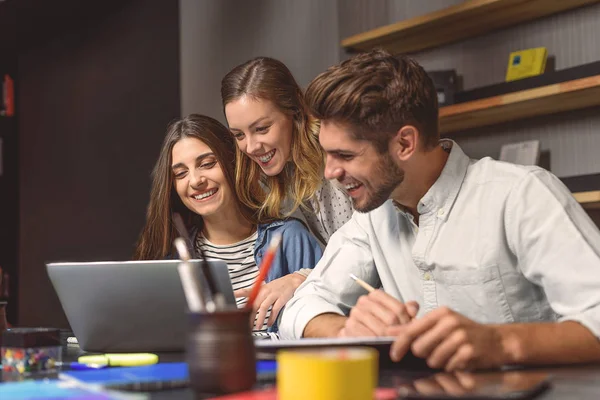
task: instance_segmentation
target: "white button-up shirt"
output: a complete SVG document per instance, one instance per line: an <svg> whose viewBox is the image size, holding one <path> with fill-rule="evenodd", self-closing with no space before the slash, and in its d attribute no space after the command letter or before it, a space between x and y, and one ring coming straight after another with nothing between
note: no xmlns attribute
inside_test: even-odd
<svg viewBox="0 0 600 400"><path fill-rule="evenodd" d="M414 223L412 215L395 206L391 200L372 212L354 214L351 220L331 237L323 257L286 306L280 326L282 338L300 338L307 323L321 313L348 314L358 297L367 293L349 277L350 272L402 301L416 300L420 305L419 316L441 306L446 306L480 323L502 323L577 320L600 338L600 231L560 180L546 170L500 162L489 158L470 160L456 143L448 141L452 148L446 164L439 178L418 204L419 226Z"/></svg>

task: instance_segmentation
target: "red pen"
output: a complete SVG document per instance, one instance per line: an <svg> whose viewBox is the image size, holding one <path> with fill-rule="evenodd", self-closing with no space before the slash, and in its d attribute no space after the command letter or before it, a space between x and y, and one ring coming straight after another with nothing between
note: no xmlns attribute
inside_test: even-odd
<svg viewBox="0 0 600 400"><path fill-rule="evenodd" d="M254 284L246 306L247 309L251 309L258 295L260 288L270 269L278 247L281 242L281 235L275 235L271 240L265 254L260 267L259 273Z"/></svg>

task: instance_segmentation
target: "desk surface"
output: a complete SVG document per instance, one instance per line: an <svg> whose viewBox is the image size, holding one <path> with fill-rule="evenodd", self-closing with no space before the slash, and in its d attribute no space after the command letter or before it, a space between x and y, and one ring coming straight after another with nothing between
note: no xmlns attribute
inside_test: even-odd
<svg viewBox="0 0 600 400"><path fill-rule="evenodd" d="M598 400L600 396L600 364L592 365L531 369L527 370L547 373L552 376L552 388L535 399L546 400L571 399L586 400ZM419 378L426 376L428 372L414 372L403 370L383 369L380 374L380 386L387 387L396 387L401 384L405 384ZM190 389L179 389L147 393L147 399L197 399ZM161 362L177 362L183 360L183 353L168 353L159 355ZM74 361L82 353L76 346L64 350L64 361Z"/></svg>

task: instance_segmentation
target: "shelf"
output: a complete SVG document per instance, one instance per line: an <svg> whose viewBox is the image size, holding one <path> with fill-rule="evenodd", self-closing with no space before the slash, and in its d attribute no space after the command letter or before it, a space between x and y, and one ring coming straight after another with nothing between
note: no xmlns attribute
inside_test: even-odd
<svg viewBox="0 0 600 400"><path fill-rule="evenodd" d="M600 209L600 190L592 191L573 193L573 195L578 202L582 205L584 209Z"/></svg>
<svg viewBox="0 0 600 400"><path fill-rule="evenodd" d="M440 107L439 114L439 124L440 134L445 135L473 128L491 125L530 117L550 114L600 105L600 74L584 78L501 95L478 100Z"/></svg>
<svg viewBox="0 0 600 400"><path fill-rule="evenodd" d="M594 3L600 0L467 0L459 4L434 12L402 21L352 36L342 40L341 45L349 51L367 51L379 46L393 53L412 53L483 34L494 30Z"/></svg>

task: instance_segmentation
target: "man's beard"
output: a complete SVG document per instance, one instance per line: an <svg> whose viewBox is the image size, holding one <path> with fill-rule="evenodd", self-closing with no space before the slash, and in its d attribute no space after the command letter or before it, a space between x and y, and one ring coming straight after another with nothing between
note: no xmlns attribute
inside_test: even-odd
<svg viewBox="0 0 600 400"><path fill-rule="evenodd" d="M375 181L373 185L368 185L374 189L372 194L370 195L367 189L367 198L364 204L358 205L354 199L352 199L354 209L359 212L366 213L371 211L383 205L388 199L397 186L401 184L404 178L404 172L395 163L389 154L385 153L380 159L380 161L375 169L375 177L381 177L381 181Z"/></svg>

